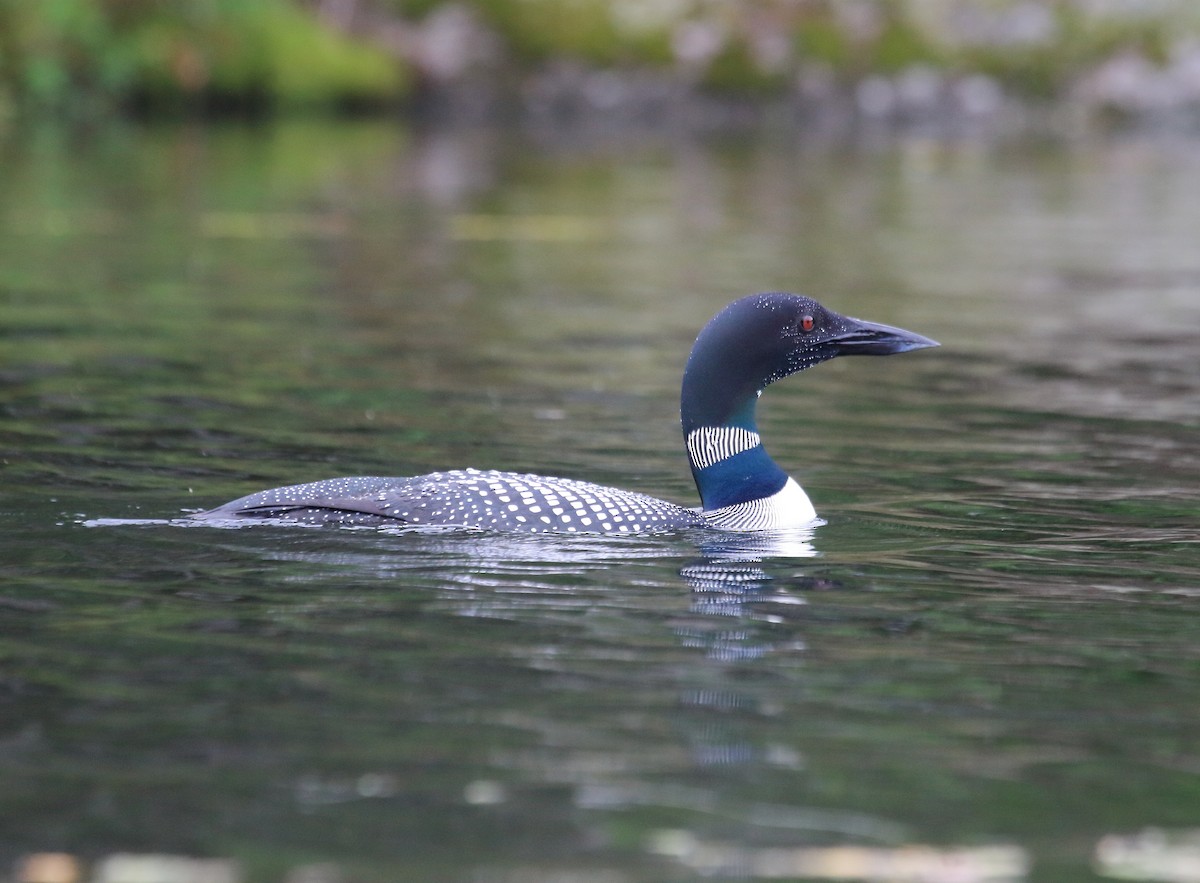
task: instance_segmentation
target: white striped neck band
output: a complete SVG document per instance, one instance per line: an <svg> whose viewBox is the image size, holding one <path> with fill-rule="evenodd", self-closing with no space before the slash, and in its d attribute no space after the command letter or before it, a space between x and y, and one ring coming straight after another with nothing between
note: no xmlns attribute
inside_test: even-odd
<svg viewBox="0 0 1200 883"><path fill-rule="evenodd" d="M761 441L758 433L739 427L718 427L704 426L694 430L687 435L686 444L689 459L695 468L703 469L760 445Z"/></svg>

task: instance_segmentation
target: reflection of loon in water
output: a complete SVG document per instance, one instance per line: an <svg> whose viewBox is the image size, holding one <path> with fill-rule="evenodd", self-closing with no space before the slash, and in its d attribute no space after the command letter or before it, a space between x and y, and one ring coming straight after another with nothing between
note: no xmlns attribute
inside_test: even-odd
<svg viewBox="0 0 1200 883"><path fill-rule="evenodd" d="M345 477L257 492L193 517L206 520L266 519L304 523L385 526L434 526L511 532L628 534L686 528L715 528L730 531L776 530L812 525L817 516L804 490L773 461L762 446L756 425L755 404L765 385L840 355L887 355L937 345L934 341L909 331L842 316L805 297L781 292L748 296L730 304L705 326L694 344L683 375L681 417L686 451L703 506L694 510L642 494L564 478L471 469L409 477Z"/></svg>
<svg viewBox="0 0 1200 883"><path fill-rule="evenodd" d="M716 535L714 540L700 544L701 557L682 566L678 573L692 593L691 611L706 618L714 617L730 623L729 627L716 623L693 620L675 629L682 644L704 650L706 657L728 661L759 658L782 648L756 629L747 628L750 621L777 623L805 616L806 592L834 586L828 578L793 575L781 579L777 572L778 560L769 566L767 559L809 558L819 554L811 543L814 529ZM790 628L786 630L788 637L783 641L792 650L803 647Z"/></svg>

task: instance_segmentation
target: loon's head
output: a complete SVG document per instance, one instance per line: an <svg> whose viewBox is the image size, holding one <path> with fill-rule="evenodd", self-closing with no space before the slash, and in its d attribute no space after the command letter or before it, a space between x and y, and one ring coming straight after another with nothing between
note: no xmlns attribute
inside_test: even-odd
<svg viewBox="0 0 1200 883"><path fill-rule="evenodd" d="M690 463L706 511L761 500L779 492L790 480L762 449L755 424L755 405L759 394L768 384L841 355L888 355L938 345L935 341L910 331L840 315L808 297L778 292L752 295L731 303L704 326L693 347L684 373L681 397L681 419Z"/></svg>
<svg viewBox="0 0 1200 883"><path fill-rule="evenodd" d="M767 384L841 355L888 355L939 345L933 340L906 330L837 314L808 296L777 292L751 295L732 302L707 323L694 344L684 374L682 394L682 414L685 432L699 426L740 426L753 429L753 402Z"/></svg>

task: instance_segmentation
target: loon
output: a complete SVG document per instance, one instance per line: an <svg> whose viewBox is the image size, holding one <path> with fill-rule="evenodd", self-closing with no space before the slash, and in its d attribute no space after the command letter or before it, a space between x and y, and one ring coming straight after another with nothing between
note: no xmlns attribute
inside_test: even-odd
<svg viewBox="0 0 1200 883"><path fill-rule="evenodd" d="M746 531L780 530L808 526L817 521L816 511L803 489L764 450L756 425L756 402L766 385L840 355L889 355L938 345L935 341L909 331L840 315L807 296L771 291L734 300L707 323L695 341L684 371L681 394L681 421L687 456L702 504L697 510L642 494L572 479L499 471L459 470L408 477L344 477L271 489L249 495L191 517L206 520L269 519L273 521L360 526L436 527L530 533L636 534L694 528Z"/></svg>

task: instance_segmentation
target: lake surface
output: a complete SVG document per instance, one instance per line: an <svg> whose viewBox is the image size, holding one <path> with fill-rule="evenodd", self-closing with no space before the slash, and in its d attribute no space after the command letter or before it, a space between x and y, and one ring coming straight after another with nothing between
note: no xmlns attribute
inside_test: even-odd
<svg viewBox="0 0 1200 883"><path fill-rule="evenodd" d="M367 122L299 124L7 132L0 147L0 868L28 852L63 849L90 861L119 851L236 859L246 880L650 881L704 879L897 879L1083 881L1124 869L1130 879L1159 880L1200 816L1200 141L1153 136L1042 140L883 138L832 144L781 133L713 140L637 137L567 141ZM695 502L677 427L679 374L697 329L734 296L767 289L801 290L844 312L926 333L943 347L889 359L840 359L770 387L759 406L766 447L806 488L827 525L788 538L538 538L321 529L180 527L169 519L266 487L341 475L400 475L467 466L560 474Z"/></svg>

